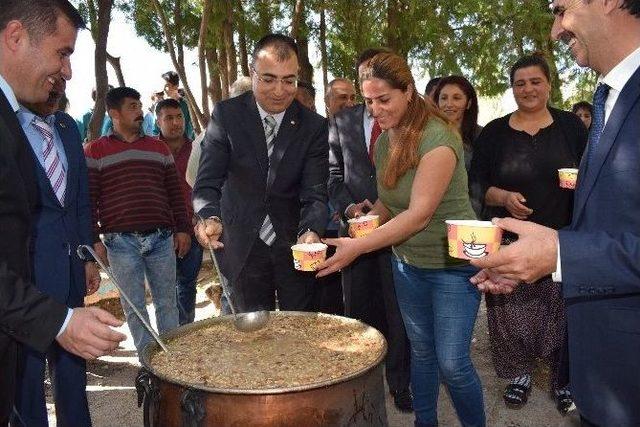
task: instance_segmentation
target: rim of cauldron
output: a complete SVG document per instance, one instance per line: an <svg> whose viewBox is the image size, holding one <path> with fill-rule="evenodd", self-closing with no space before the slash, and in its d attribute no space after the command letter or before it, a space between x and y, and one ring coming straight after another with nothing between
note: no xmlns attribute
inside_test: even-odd
<svg viewBox="0 0 640 427"><path fill-rule="evenodd" d="M320 316L338 318L363 325L366 330L373 329L383 341L383 348L378 358L369 366L342 377L330 380L297 386L282 388L258 389L222 388L208 387L202 384L188 383L158 373L152 366L150 362L151 356L162 349L155 341L146 345L142 353L141 364L145 369L158 378L172 384L187 388L222 394L248 394L255 395L280 394L317 389L348 381L361 376L379 365L385 358L387 351L387 341L381 332L369 325L356 319L352 319L347 317L323 313L294 311L271 311L270 316L281 316L285 315L307 317L316 317ZM194 330L203 328L211 324L226 322L233 323L233 315L224 315L218 317L206 319L182 326L161 335L162 340L166 342Z"/></svg>

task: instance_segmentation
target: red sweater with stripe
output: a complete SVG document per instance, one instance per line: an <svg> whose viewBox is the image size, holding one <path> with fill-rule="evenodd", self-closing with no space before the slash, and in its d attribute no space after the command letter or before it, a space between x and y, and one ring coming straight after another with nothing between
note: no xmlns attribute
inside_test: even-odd
<svg viewBox="0 0 640 427"><path fill-rule="evenodd" d="M90 142L84 148L89 175L89 184L96 239L98 234L114 232L142 232L157 228L171 228L175 231L190 233L191 223L187 217L187 212L173 157L168 146L156 138L143 136L131 143L124 141L113 135L109 135Z"/></svg>

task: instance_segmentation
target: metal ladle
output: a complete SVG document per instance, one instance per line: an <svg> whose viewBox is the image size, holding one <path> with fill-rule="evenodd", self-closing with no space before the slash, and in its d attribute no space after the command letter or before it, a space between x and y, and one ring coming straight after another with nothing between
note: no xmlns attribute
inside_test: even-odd
<svg viewBox="0 0 640 427"><path fill-rule="evenodd" d="M227 291L227 287L226 278L222 275L213 249L210 244L207 244L208 250L215 269L221 284L223 294L227 300L228 303L234 317L234 325L236 329L245 332L255 331L263 328L268 322L270 318L270 312L265 310L242 313L237 313L234 305ZM204 224L204 220L200 217L199 218Z"/></svg>
<svg viewBox="0 0 640 427"><path fill-rule="evenodd" d="M80 245L77 249L77 253L80 259L85 259L84 251L89 252L111 280L114 285L119 291L123 298L132 309L147 330L165 352L169 353L168 348L159 336L142 315L132 302L128 296L123 290L121 286L117 283L110 268L105 265L93 249L93 248L87 245Z"/></svg>

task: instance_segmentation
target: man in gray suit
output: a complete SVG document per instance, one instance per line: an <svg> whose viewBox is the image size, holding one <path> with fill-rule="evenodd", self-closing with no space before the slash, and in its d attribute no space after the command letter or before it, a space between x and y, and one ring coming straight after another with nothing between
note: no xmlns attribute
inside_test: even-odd
<svg viewBox="0 0 640 427"><path fill-rule="evenodd" d="M315 279L313 274L295 271L290 247L297 242L316 243L324 233L327 221L328 148L326 119L304 107L295 100L298 70L297 44L289 37L271 33L256 43L251 66L252 91L217 104L212 115L202 147L201 160L193 192L194 211L203 219L196 227L196 235L203 246L211 245L218 253L222 272L230 284L230 296L239 311L271 310L275 308L276 294L280 310L311 310Z"/></svg>
<svg viewBox="0 0 640 427"><path fill-rule="evenodd" d="M387 339L389 347L386 362L386 377L397 408L407 412L412 410L412 398L409 390L410 372L410 360L409 345L401 315L398 306L394 288L389 248L359 257L352 265L342 271L344 299L346 315L363 321L382 331ZM330 201L343 216L342 221L341 236L347 235L347 220L356 216L377 200L377 191L375 167L372 162L370 154L380 130L363 104L341 110L330 121L329 141L330 149L330 168L329 187ZM358 68L378 53L387 51L382 49L368 49L361 54L357 62Z"/></svg>

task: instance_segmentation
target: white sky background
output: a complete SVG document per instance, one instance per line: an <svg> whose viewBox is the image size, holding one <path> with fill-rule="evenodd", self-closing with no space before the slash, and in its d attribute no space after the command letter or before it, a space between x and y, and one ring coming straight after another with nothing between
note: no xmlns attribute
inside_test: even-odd
<svg viewBox="0 0 640 427"><path fill-rule="evenodd" d="M135 89L141 93L145 110L151 105L150 98L151 93L162 90L164 86L161 74L174 68L168 53L161 52L148 45L144 38L137 36L132 23L127 21L121 11L113 10L108 41L108 52L112 55L120 58L126 85ZM75 118L81 117L93 104L91 92L95 85L94 55L95 45L88 30L79 32L75 51L71 59L72 63L73 77L67 84L67 95L70 101L69 113ZM483 125L493 119L516 109L510 89L502 98L480 100L479 124ZM310 61L315 66L314 84L316 91L316 107L318 112L324 115L324 106L322 80L319 53L313 42L310 46ZM197 101L201 95L199 73L197 66L197 52L185 50L185 64L189 85ZM422 92L429 78L424 71L413 69L418 91ZM110 84L117 86L117 79L111 66L107 62L107 68ZM329 81L333 78L329 74Z"/></svg>

